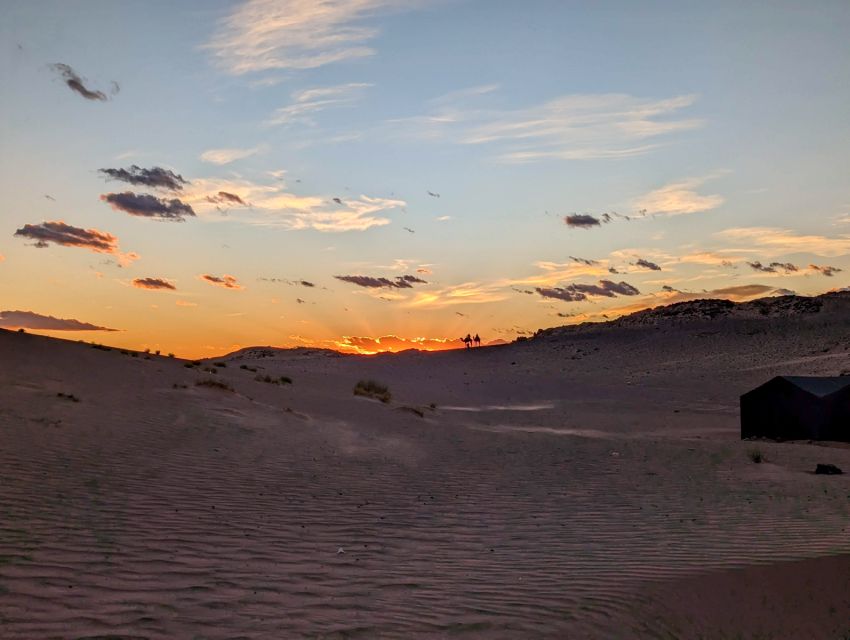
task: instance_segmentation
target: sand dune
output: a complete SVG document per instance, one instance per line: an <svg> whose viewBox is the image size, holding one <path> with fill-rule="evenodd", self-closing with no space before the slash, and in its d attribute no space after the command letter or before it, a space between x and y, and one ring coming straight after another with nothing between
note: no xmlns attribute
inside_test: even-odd
<svg viewBox="0 0 850 640"><path fill-rule="evenodd" d="M345 357L314 350L244 350L193 368L176 359L130 354L25 334L0 331L0 636L4 638L238 638L333 637L645 638L753 636L835 638L850 631L847 591L850 513L848 476L818 477L810 473L820 461L850 469L850 447L747 442L738 440L738 395L775 374L836 374L850 367L850 299L835 295L811 304L715 314L658 312L605 325L546 331L526 342L467 351ZM366 377L387 383L394 396L389 405L352 395L353 384ZM757 446L769 462L754 465L746 454ZM292 385L257 381L256 376L291 377ZM206 379L221 380L233 391L195 385Z"/></svg>

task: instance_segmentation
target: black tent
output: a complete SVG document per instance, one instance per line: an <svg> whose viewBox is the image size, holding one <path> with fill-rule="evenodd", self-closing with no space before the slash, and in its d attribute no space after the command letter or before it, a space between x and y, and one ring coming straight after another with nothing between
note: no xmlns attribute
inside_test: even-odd
<svg viewBox="0 0 850 640"><path fill-rule="evenodd" d="M804 439L841 441L850 442L850 376L826 377L778 376L740 397L741 418L741 438L762 437L784 440Z"/></svg>

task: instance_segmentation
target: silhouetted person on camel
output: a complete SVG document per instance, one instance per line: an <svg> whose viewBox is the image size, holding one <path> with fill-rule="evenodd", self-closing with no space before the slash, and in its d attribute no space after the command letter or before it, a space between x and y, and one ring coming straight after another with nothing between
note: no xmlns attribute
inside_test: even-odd
<svg viewBox="0 0 850 640"><path fill-rule="evenodd" d="M471 348L472 339L470 335L471 334L467 334L465 338L463 338L463 342L465 343L467 349Z"/></svg>
<svg viewBox="0 0 850 640"><path fill-rule="evenodd" d="M481 346L481 339L477 333L476 334L473 339L477 348Z"/></svg>

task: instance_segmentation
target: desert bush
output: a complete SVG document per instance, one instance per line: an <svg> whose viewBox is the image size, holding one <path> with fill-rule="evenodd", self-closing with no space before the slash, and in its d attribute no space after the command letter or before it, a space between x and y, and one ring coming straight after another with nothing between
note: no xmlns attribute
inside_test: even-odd
<svg viewBox="0 0 850 640"><path fill-rule="evenodd" d="M377 399L384 403L389 403L391 396L389 389L384 385L374 380L360 380L355 386L353 390L354 395L357 395Z"/></svg>
<svg viewBox="0 0 850 640"><path fill-rule="evenodd" d="M218 367L222 367L222 368L227 366L227 363L225 362L216 362L215 361L214 366Z"/></svg>
<svg viewBox="0 0 850 640"><path fill-rule="evenodd" d="M281 376L278 378L274 378L269 375L263 375L259 374L255 377L255 381L268 383L269 384L275 384L279 385L290 384L293 382L291 378L287 376Z"/></svg>
<svg viewBox="0 0 850 640"><path fill-rule="evenodd" d="M755 463L761 463L767 460L766 459L762 451L758 449L753 449L748 452L748 456L751 461Z"/></svg>
<svg viewBox="0 0 850 640"><path fill-rule="evenodd" d="M204 379L196 382L196 386L200 386L222 390L232 392L235 390L231 386L224 382L219 380L213 379Z"/></svg>
<svg viewBox="0 0 850 640"><path fill-rule="evenodd" d="M80 402L79 398L72 394L67 394L62 392L58 392L57 397L63 398L76 403Z"/></svg>

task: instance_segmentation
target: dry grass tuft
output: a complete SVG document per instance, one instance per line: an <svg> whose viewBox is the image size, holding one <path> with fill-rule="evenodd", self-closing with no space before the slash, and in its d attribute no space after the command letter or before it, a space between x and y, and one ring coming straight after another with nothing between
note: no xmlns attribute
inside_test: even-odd
<svg viewBox="0 0 850 640"><path fill-rule="evenodd" d="M217 389L230 392L233 392L234 390L230 385L222 381L214 379L204 379L196 382L196 386L200 386Z"/></svg>
<svg viewBox="0 0 850 640"><path fill-rule="evenodd" d="M362 396L377 399L384 403L389 403L391 399L391 394L388 388L384 385L374 380L360 380L355 386L353 390L354 395Z"/></svg>

